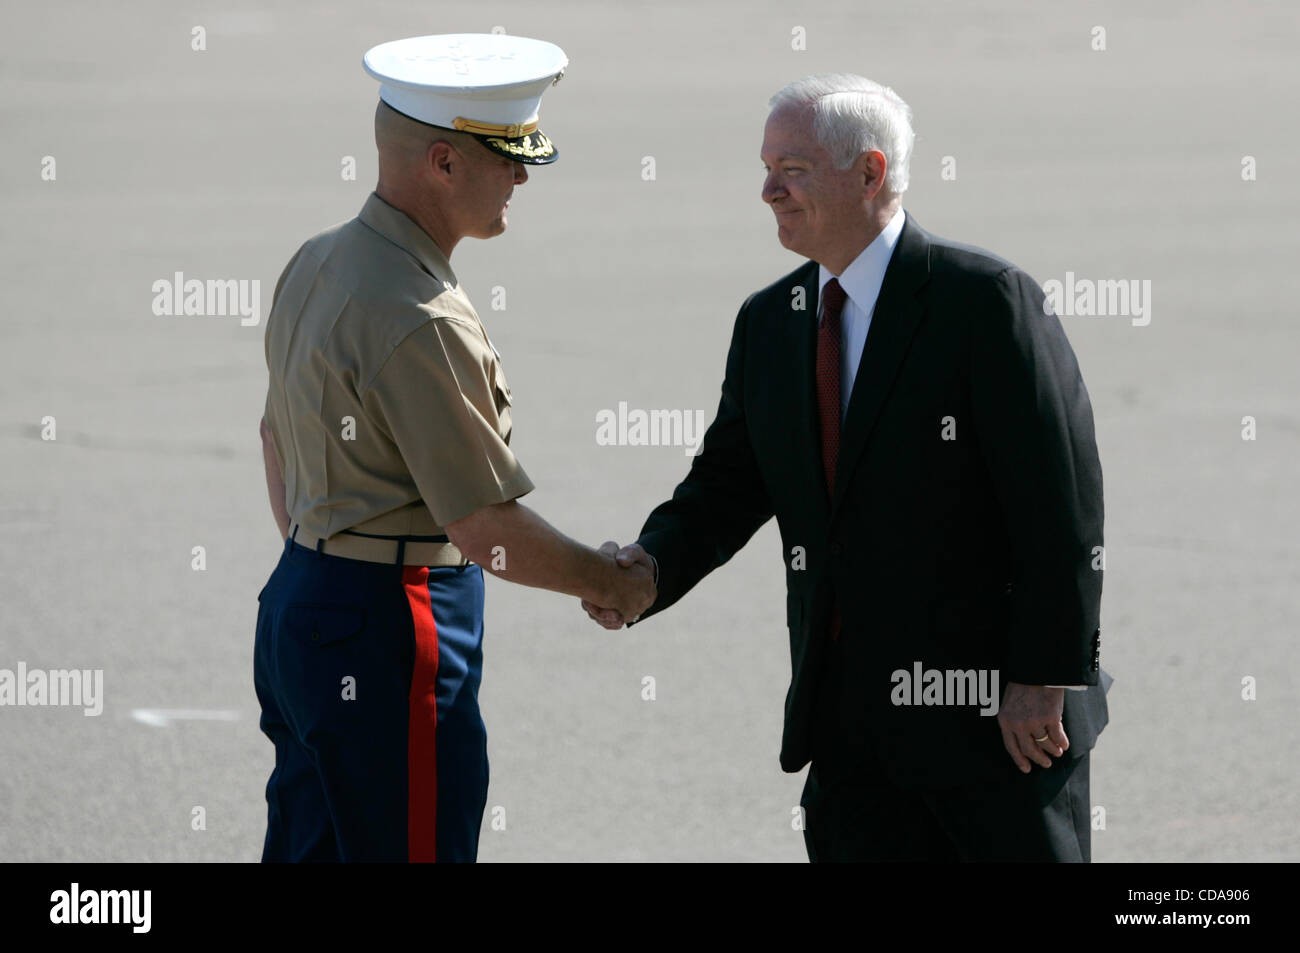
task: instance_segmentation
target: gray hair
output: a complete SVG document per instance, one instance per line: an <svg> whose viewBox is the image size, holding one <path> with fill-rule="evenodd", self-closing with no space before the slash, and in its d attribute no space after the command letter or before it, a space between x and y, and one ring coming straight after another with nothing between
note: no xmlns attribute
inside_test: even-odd
<svg viewBox="0 0 1300 953"><path fill-rule="evenodd" d="M824 74L796 80L777 92L769 101L771 110L791 106L812 106L814 131L818 142L829 154L837 169L847 169L864 151L879 150L886 158L886 191L900 194L908 188L908 167L914 141L911 109L891 88L854 74Z"/></svg>

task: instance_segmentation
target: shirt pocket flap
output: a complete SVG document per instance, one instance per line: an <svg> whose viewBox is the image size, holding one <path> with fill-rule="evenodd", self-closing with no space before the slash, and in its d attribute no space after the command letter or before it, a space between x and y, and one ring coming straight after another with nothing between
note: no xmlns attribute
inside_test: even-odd
<svg viewBox="0 0 1300 953"><path fill-rule="evenodd" d="M503 374L498 367L494 385L497 403L500 409L503 405L507 407L512 404L511 392L508 384Z"/></svg>

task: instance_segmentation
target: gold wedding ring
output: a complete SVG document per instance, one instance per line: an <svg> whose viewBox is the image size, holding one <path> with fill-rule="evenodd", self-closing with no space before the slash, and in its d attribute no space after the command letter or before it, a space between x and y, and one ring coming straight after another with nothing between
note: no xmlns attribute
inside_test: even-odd
<svg viewBox="0 0 1300 953"><path fill-rule="evenodd" d="M1048 739L1049 735L1045 733L1041 738L1036 738L1033 740L1037 743L1040 743Z"/></svg>

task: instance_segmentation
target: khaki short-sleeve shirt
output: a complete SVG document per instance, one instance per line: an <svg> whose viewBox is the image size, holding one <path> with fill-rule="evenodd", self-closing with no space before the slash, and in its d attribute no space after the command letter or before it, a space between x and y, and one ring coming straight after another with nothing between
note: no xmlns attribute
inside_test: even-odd
<svg viewBox="0 0 1300 953"><path fill-rule="evenodd" d="M436 243L413 221L372 193L357 218L319 234L304 244L280 276L266 330L265 347L269 378L265 413L286 487L286 506L292 521L323 539L346 529L380 535L439 535L445 526L487 505L513 500L535 488L508 445L511 433L511 395L501 364L481 322Z"/></svg>

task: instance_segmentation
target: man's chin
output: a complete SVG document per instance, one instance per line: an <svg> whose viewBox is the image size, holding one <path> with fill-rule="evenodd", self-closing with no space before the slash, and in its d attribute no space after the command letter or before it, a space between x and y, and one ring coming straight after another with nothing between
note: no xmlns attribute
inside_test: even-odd
<svg viewBox="0 0 1300 953"><path fill-rule="evenodd" d="M798 247L798 242L787 227L778 224L777 238L783 247L797 254L803 254Z"/></svg>

